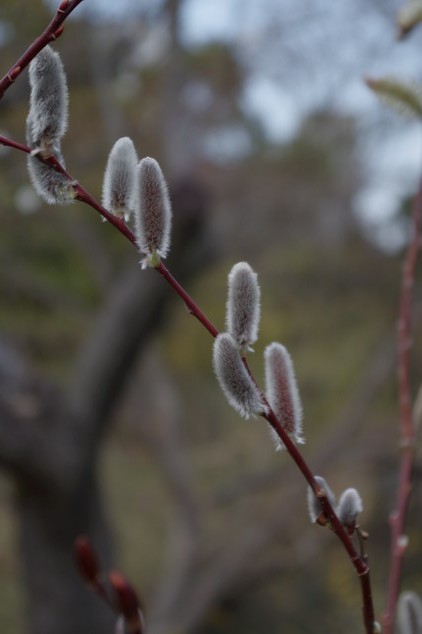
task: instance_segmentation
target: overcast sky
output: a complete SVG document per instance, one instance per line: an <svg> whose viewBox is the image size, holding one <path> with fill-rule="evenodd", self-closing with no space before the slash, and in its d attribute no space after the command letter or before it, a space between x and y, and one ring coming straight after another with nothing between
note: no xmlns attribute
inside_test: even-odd
<svg viewBox="0 0 422 634"><path fill-rule="evenodd" d="M304 117L318 107L334 107L342 112L356 116L361 133L362 152L368 174L368 188L357 197L356 206L368 222L379 222L393 216L402 195L415 187L422 161L422 141L415 123L387 113L363 83L363 76L377 77L387 75L420 80L422 73L421 55L422 33L417 32L401 43L397 42L394 20L397 11L402 4L401 0L334 2L330 0L250 0L184 0L182 31L186 45L196 46L212 39L234 41L251 72L245 88L244 101L247 108L258 116L271 140L282 142L292 138ZM147 3L143 0L86 0L76 11L101 13L105 18L118 19L137 8L148 6L151 11L159 9L163 0ZM387 136L381 124L389 130Z"/></svg>

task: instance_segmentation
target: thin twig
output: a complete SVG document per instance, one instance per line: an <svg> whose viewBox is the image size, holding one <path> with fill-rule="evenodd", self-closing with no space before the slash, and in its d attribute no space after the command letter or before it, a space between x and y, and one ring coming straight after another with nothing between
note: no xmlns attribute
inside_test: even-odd
<svg viewBox="0 0 422 634"><path fill-rule="evenodd" d="M269 413L262 415L274 429L282 441L291 457L299 469L317 497L333 531L342 543L355 569L360 581L363 604L363 611L366 634L373 634L375 620L368 563L356 550L350 537L339 520L324 491L316 482L315 477L299 450L281 425L273 411L269 407ZM109 212L62 167L55 157L44 159L40 156L36 155L39 160L47 164L67 177L74 187L77 199L93 208L105 218L136 247L138 245L134 234L124 222ZM218 329L212 324L204 313L161 261L156 269L170 285L183 301L192 315L204 326L214 339L219 333ZM0 135L0 144L12 147L28 154L32 152L30 148Z"/></svg>
<svg viewBox="0 0 422 634"><path fill-rule="evenodd" d="M407 511L411 489L413 467L415 455L415 427L412 412L409 370L409 354L411 346L411 314L416 263L420 246L420 233L422 218L422 176L413 202L412 219L412 233L404 263L401 288L398 329L398 373L400 416L400 439L401 457L395 506L390 516L391 534L391 560L389 577L386 609L382 617L385 634L392 634L394 625L394 618L399 594L402 563L407 544L407 540L404 533Z"/></svg>
<svg viewBox="0 0 422 634"><path fill-rule="evenodd" d="M37 38L32 43L23 54L13 65L6 74L0 81L0 99L3 97L7 89L13 84L16 79L42 49L48 44L56 39L62 34L64 29L63 24L70 14L83 0L63 0L60 5L54 17L41 35Z"/></svg>
<svg viewBox="0 0 422 634"><path fill-rule="evenodd" d="M356 550L351 538L345 530L328 500L325 492L318 484L313 474L302 455L279 422L273 411L269 408L268 413L263 416L275 430L292 458L312 489L318 499L322 509L329 522L331 528L343 545L360 579L363 602L363 611L366 634L374 634L374 613L368 564L365 557L361 556ZM41 36L36 39L0 82L0 99L16 78L44 46L61 34L64 20L82 0L63 0L55 16ZM37 159L47 164L53 169L64 175L72 185L77 199L93 208L106 219L135 246L137 246L136 236L123 221L116 217L99 204L94 197L73 178L61 165L54 156L45 159L37 154ZM165 266L161 261L156 269L171 286L184 302L190 312L206 329L215 338L219 333L212 323ZM31 148L0 135L0 144L14 148L27 154L31 153Z"/></svg>

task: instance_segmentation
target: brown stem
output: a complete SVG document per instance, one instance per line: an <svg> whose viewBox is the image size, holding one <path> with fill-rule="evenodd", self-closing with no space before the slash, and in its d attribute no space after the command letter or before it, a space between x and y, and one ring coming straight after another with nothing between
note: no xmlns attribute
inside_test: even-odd
<svg viewBox="0 0 422 634"><path fill-rule="evenodd" d="M264 415L266 419L280 437L288 452L305 478L317 497L333 531L341 541L360 579L363 604L364 621L367 634L373 634L374 628L374 613L370 580L369 569L366 561L356 550L351 539L340 522L325 493L317 483L313 474L302 455L281 425L273 411L269 407L269 413ZM63 174L72 182L76 192L76 198L93 208L105 218L136 247L137 244L136 237L124 222L110 213L99 204L94 197L77 182L60 164L55 157L44 159L37 154L37 158ZM173 276L164 264L160 262L156 269L182 299L189 311L206 329L214 338L219 334L218 330L211 322L191 297ZM30 148L22 144L17 143L5 137L0 136L0 143L27 153L31 152Z"/></svg>
<svg viewBox="0 0 422 634"><path fill-rule="evenodd" d="M317 483L314 475L300 452L280 423L270 407L269 413L263 415L279 436L288 452L298 468L312 489L320 504L326 517L328 518L331 528L341 542L347 553L350 560L356 571L360 582L363 606L363 617L366 633L369 634L374 634L375 615L374 611L370 575L370 571L366 557L361 556L356 550L351 538L341 523L330 503L325 492Z"/></svg>
<svg viewBox="0 0 422 634"><path fill-rule="evenodd" d="M208 331L214 338L220 333L215 326L214 326L203 312L173 276L161 261L157 267L157 271L163 276L181 298L183 300L189 311Z"/></svg>
<svg viewBox="0 0 422 634"><path fill-rule="evenodd" d="M317 497L333 531L341 541L360 579L363 602L363 611L365 627L367 634L373 634L374 628L374 613L369 572L367 561L356 550L350 537L340 522L325 493L317 483L313 474L297 447L284 430L273 411L269 407L269 413L264 415L266 419L280 437L288 452L305 478ZM56 31L71 11L83 0L68 1L64 0L61 4L55 17L45 31L27 50L0 83L0 98L23 69L48 42L62 33ZM93 208L107 220L135 246L137 246L136 236L123 221L109 212L97 202L95 198L68 173L55 157L44 158L37 154L38 160L42 161L67 177L74 187L77 199ZM190 312L206 329L214 338L220 333L217 329L161 261L156 269L182 299ZM26 153L31 153L31 148L0 135L0 144L5 145Z"/></svg>
<svg viewBox="0 0 422 634"><path fill-rule="evenodd" d="M400 417L400 444L402 451L395 505L390 517L391 533L391 560L389 577L386 609L382 617L385 634L392 634L394 625L394 617L400 589L400 581L403 558L406 548L406 542L404 534L406 517L411 488L415 449L415 427L412 414L409 369L409 355L411 344L411 319L412 297L417 259L420 246L420 233L422 213L422 177L421 177L418 190L413 202L412 219L412 234L408 248L404 265L402 278L398 328L398 374Z"/></svg>
<svg viewBox="0 0 422 634"><path fill-rule="evenodd" d="M7 89L13 84L16 79L35 57L45 46L59 37L63 31L63 23L70 14L83 0L63 0L57 10L56 14L51 21L42 34L37 38L33 42L22 55L14 64L0 81L0 99L3 97Z"/></svg>
<svg viewBox="0 0 422 634"><path fill-rule="evenodd" d="M99 204L95 198L81 185L76 181L73 177L60 163L55 156L44 158L39 154L34 156L42 162L50 166L58 172L64 175L73 185L76 195L76 199L92 207L130 241L136 246L136 237L124 221L112 214ZM26 145L17 142L1 135L0 136L0 145L11 147L28 154L32 153L32 149Z"/></svg>

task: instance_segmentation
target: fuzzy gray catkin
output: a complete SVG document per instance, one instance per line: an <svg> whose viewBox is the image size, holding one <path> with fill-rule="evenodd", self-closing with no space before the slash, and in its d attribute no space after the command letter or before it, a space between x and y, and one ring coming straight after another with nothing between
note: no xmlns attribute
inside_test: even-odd
<svg viewBox="0 0 422 634"><path fill-rule="evenodd" d="M347 488L341 495L338 502L336 513L341 523L350 530L353 530L355 526L358 514L362 512L363 508L362 500L358 492L355 488Z"/></svg>
<svg viewBox="0 0 422 634"><path fill-rule="evenodd" d="M58 172L51 166L40 161L35 155L38 154L44 158L48 158L54 155L61 165L65 166L60 146L61 139L67 129L68 111L68 95L66 78L59 54L47 46L31 61L29 68L30 96L29 111L26 122L26 138L28 146L32 149L32 153L28 156L27 163L30 179L37 193L49 204L67 204L73 202L75 198L75 192L72 182L64 175Z"/></svg>
<svg viewBox="0 0 422 634"><path fill-rule="evenodd" d="M122 137L116 141L111 150L108 159L104 175L102 201L103 207L119 218L123 218L127 221L132 213L134 213L138 200L138 193L137 170L138 159L134 145L132 141L129 137Z"/></svg>
<svg viewBox="0 0 422 634"><path fill-rule="evenodd" d="M252 415L266 412L267 408L257 387L249 375L243 363L236 343L230 334L226 333L222 333L217 336L214 342L213 355L213 364L215 373L221 388L231 406L242 416L247 418Z"/></svg>
<svg viewBox="0 0 422 634"><path fill-rule="evenodd" d="M402 592L399 598L397 609L397 634L421 634L422 630L422 599L414 592L408 591L406 592Z"/></svg>
<svg viewBox="0 0 422 634"><path fill-rule="evenodd" d="M300 444L304 443L302 435L302 406L292 360L287 350L282 344L275 342L266 347L264 355L265 365L266 398L283 428L296 443ZM271 427L271 434L275 442L277 450L283 449L284 445L276 432Z"/></svg>
<svg viewBox="0 0 422 634"><path fill-rule="evenodd" d="M57 171L51 166L41 161L35 156L29 154L27 158L27 166L30 179L35 190L47 204L57 204L61 205L73 203L75 199L75 192L72 181L64 175ZM36 147L32 135L32 129L28 121L26 129L26 138L28 146L32 148ZM55 156L60 164L65 168L65 163L60 151L60 143L57 142Z"/></svg>
<svg viewBox="0 0 422 634"><path fill-rule="evenodd" d="M311 522L315 524L323 511L319 499L315 495L311 487L309 485L307 492L308 509ZM328 485L324 478L320 476L315 476L315 479L320 488L324 490L327 498L332 507L335 503L335 497L333 492Z"/></svg>
<svg viewBox="0 0 422 634"><path fill-rule="evenodd" d="M56 154L61 139L67 130L68 114L68 92L65 72L59 54L49 46L45 46L31 62L29 66L30 100L30 107L27 121L33 148L39 150L44 158Z"/></svg>
<svg viewBox="0 0 422 634"><path fill-rule="evenodd" d="M245 353L257 339L258 333L260 314L260 289L258 284L257 275L247 262L238 262L232 269L228 277L228 294L226 310L226 326L229 333L237 343L242 353Z"/></svg>
<svg viewBox="0 0 422 634"><path fill-rule="evenodd" d="M146 157L140 161L138 168L139 184L139 195L138 212L136 216L136 233L139 250L146 256L142 262L143 267L150 266L157 266L161 258L166 258L170 245L171 221L171 206L166 181L158 163L154 158Z"/></svg>

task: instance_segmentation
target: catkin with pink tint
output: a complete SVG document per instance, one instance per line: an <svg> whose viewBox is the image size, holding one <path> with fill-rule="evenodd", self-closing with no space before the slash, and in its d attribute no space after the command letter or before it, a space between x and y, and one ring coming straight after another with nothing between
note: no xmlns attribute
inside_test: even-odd
<svg viewBox="0 0 422 634"><path fill-rule="evenodd" d="M158 163L154 158L146 157L140 161L138 168L139 184L139 197L138 212L136 216L136 227L137 243L141 253L146 256L142 262L143 267L152 266L156 267L162 258L167 256L170 245L171 221L171 206L166 181Z"/></svg>
<svg viewBox="0 0 422 634"><path fill-rule="evenodd" d="M283 428L296 443L300 444L304 442L302 435L302 406L292 360L287 350L282 344L275 342L266 347L264 355L265 365L266 397L272 409ZM271 427L271 433L276 443L276 450L282 449L284 446L281 440Z"/></svg>

